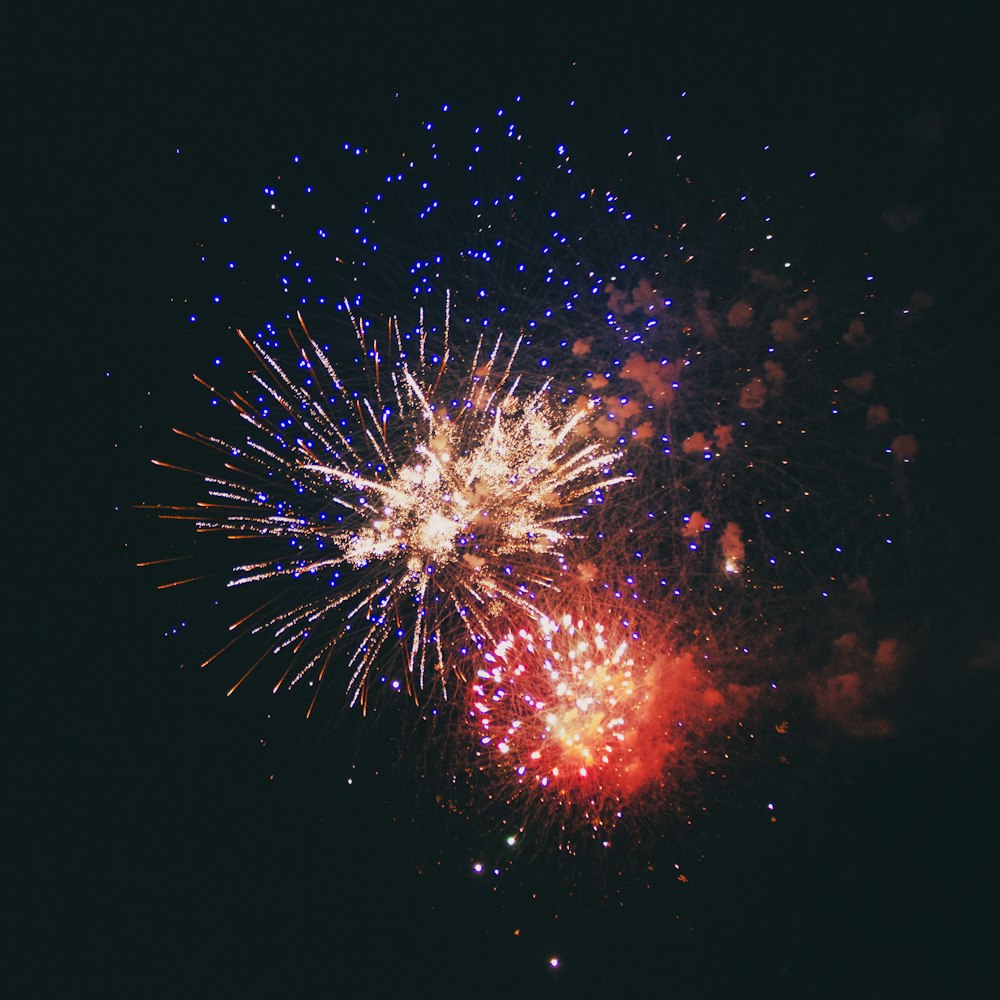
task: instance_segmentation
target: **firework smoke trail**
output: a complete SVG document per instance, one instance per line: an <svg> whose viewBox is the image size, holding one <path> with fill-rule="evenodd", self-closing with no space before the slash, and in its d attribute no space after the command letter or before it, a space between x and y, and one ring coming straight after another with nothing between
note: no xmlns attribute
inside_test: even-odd
<svg viewBox="0 0 1000 1000"><path fill-rule="evenodd" d="M394 641L405 647L409 689L424 689L429 669L445 686L454 661L446 660L445 646L465 632L467 643L495 642L496 619L513 607L531 616L533 592L554 586L553 575L565 570L564 549L588 506L603 502L606 489L629 481L628 473L612 474L623 455L592 430L597 415L585 399L566 407L552 397L549 382L527 391L514 371L519 344L504 353L501 337L490 346L481 337L464 365L455 353L446 321L441 354L431 353L422 321L410 344L393 321L383 349L352 316L356 338L366 360L367 394L349 388L326 352L305 330L295 369L285 366L263 347L240 334L258 362L255 396L235 394L228 401L251 430L240 445L204 434L186 435L227 455L225 475L205 477L211 500L190 514L200 532L223 532L231 539L273 543L267 556L234 566L230 587L288 578L309 582L308 595L276 610L270 602L240 625L254 635L268 635L272 654L291 649L296 654L276 687L316 674L316 687L323 682L335 650L350 640L347 666L353 699L364 698L370 671Z"/></svg>

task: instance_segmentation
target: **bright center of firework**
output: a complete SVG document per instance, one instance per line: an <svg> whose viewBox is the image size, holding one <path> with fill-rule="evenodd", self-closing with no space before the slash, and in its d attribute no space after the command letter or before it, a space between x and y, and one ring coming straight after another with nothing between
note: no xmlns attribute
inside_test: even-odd
<svg viewBox="0 0 1000 1000"><path fill-rule="evenodd" d="M631 632L620 624L610 628L566 615L557 622L543 617L534 630L524 629L508 634L485 659L487 664L477 672L471 715L481 732L480 744L484 752L494 750L502 756L504 765L512 764L519 779L547 787L551 784L562 790L568 783L622 790L631 784L630 775L638 761L636 736L650 700L648 678L639 681Z"/></svg>
<svg viewBox="0 0 1000 1000"><path fill-rule="evenodd" d="M359 569L375 561L399 561L411 588L420 589L422 577L458 569L478 591L491 596L502 589L509 561L531 553L559 557L559 548L570 536L565 523L579 516L567 503L594 490L594 475L619 456L589 445L581 447L569 443L584 411L558 412L543 392L521 400L508 393L502 403L478 390L457 413L440 414L412 379L411 386L426 423L426 437L413 446L413 458L382 477L362 478L351 471L325 466L312 467L335 480L360 487L362 493L376 496L379 506L358 504L359 513L368 517L359 527L334 536L346 560ZM379 513L366 515L373 507Z"/></svg>
<svg viewBox="0 0 1000 1000"><path fill-rule="evenodd" d="M384 560L402 556L411 574L417 574L454 560L459 537L467 528L466 499L456 492L447 464L448 456L444 455L402 469L397 478L381 484L372 484L372 489L391 499L369 523L356 532L345 533L337 538L347 560L359 569L373 560Z"/></svg>

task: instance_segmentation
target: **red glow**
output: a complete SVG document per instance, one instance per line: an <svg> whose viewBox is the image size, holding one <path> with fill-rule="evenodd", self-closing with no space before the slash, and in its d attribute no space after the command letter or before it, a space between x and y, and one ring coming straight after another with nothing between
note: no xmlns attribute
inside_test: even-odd
<svg viewBox="0 0 1000 1000"><path fill-rule="evenodd" d="M545 618L507 634L485 657L472 686L469 714L478 730L480 759L505 771L519 783L574 797L621 798L638 791L661 775L667 758L678 751L684 732L685 692L693 672L693 657L655 652L625 623L605 624L566 614L557 621Z"/></svg>

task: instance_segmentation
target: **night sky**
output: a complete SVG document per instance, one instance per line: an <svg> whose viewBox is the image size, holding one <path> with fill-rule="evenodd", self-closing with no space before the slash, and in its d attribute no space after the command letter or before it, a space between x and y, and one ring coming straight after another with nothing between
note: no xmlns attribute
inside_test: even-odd
<svg viewBox="0 0 1000 1000"><path fill-rule="evenodd" d="M15 996L282 996L410 994L416 996L942 996L995 986L995 738L998 690L995 361L996 206L986 149L995 97L976 24L867 21L811 10L759 18L587 6L565 18L411 10L407 14L207 13L190 6L97 15L78 7L14 25L7 99L8 247L13 260L8 373L8 531L15 553L9 560L5 812L14 843L4 853L4 979ZM207 588L164 590L135 563L181 552L188 540L136 505L181 502L188 485L149 463L176 454L172 426L207 430L205 398L189 376L222 355L247 366L226 324L263 322L269 301L244 288L236 316L188 322L212 284L196 259L224 213L258 203L260 190L297 151L331 164L341 136L361 136L375 154L390 156L406 142L393 131L450 101L484 115L513 95L576 95L598 108L656 126L688 89L701 109L687 128L722 161L761 139L813 158L829 182L815 228L802 236L810 252L827 243L845 274L873 247L891 295L920 288L934 303L882 359L893 403L921 450L894 497L904 525L879 598L884 632L906 638L906 669L876 707L885 726L846 725L801 698L781 710L793 720L787 743L769 733L740 745L722 780L697 774L624 834L610 860L585 837L572 854L552 835L525 836L514 849L446 752L440 728L399 697L364 716L331 690L308 721L299 694L272 696L264 682L224 697L239 671L196 667L226 624ZM896 205L918 206L919 220L901 251L878 220ZM326 206L352 211L369 193L346 168Z"/></svg>

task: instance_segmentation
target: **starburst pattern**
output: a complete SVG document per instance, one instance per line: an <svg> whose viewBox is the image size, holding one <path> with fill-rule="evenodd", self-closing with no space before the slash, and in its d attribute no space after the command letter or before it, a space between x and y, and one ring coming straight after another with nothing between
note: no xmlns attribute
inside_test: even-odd
<svg viewBox="0 0 1000 1000"><path fill-rule="evenodd" d="M634 636L620 625L610 628L598 622L590 623L566 613L558 622L542 616L533 629L523 628L508 633L494 649L483 654L484 664L477 672L470 715L481 731L480 745L505 759L521 781L535 782L544 789L554 780L594 786L612 771L623 780L629 769L628 756L635 750L629 739L649 695L643 669L635 663Z"/></svg>
<svg viewBox="0 0 1000 1000"><path fill-rule="evenodd" d="M533 593L555 586L554 575L565 571L564 550L589 507L603 502L606 489L630 481L629 473L614 471L623 454L592 432L598 414L586 400L565 406L555 398L548 380L529 390L514 370L519 342L505 352L502 336L489 345L480 337L464 362L454 348L446 321L439 353L432 353L423 323L408 337L392 322L383 348L351 317L364 362L358 376L368 382L365 391L348 385L323 347L304 328L296 368L288 368L258 343L242 336L257 361L256 394L224 396L250 429L240 445L203 433L189 436L227 455L225 475L206 475L210 501L191 514L201 532L223 532L232 539L269 543L266 555L235 565L228 585L235 587L287 578L300 583L291 601L283 590L281 606L270 600L241 625L251 634L269 636L269 652L294 652L278 685L313 675L322 683L335 649L350 640L347 662L350 690L363 699L370 669L394 640L404 647L410 690L423 689L430 669L444 683L455 661L445 656L443 639L464 635L467 645L495 641L496 620L512 607L533 616Z"/></svg>

